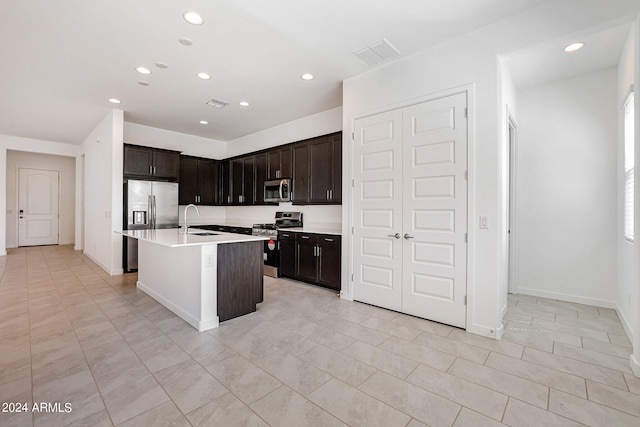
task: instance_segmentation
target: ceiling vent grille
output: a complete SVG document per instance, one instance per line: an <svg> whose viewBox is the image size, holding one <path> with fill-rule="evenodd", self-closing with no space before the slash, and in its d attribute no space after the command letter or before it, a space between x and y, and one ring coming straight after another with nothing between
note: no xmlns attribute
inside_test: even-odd
<svg viewBox="0 0 640 427"><path fill-rule="evenodd" d="M206 100L206 104L217 108L222 108L228 105L228 103L220 100L214 99L213 98L207 101Z"/></svg>
<svg viewBox="0 0 640 427"><path fill-rule="evenodd" d="M386 60L400 56L400 52L396 49L384 38L383 40L364 48L354 52L353 53L369 65L376 65Z"/></svg>

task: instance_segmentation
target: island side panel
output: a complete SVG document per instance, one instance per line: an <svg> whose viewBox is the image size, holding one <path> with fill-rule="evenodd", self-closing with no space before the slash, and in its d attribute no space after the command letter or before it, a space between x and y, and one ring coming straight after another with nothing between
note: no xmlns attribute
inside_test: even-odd
<svg viewBox="0 0 640 427"><path fill-rule="evenodd" d="M142 290L190 324L199 330L202 321L201 306L201 287L202 283L201 258L201 246L170 247L148 242L144 240L139 240L139 255L138 288Z"/></svg>
<svg viewBox="0 0 640 427"><path fill-rule="evenodd" d="M263 241L231 243L218 245L217 262L217 290L218 304L217 309L220 322L250 313L256 310L256 304L263 301Z"/></svg>

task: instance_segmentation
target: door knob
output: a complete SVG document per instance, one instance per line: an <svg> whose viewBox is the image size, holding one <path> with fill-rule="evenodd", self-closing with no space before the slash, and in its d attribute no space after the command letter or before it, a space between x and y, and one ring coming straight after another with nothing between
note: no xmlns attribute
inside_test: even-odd
<svg viewBox="0 0 640 427"><path fill-rule="evenodd" d="M393 237L397 239L400 239L400 233L396 233L394 234L389 234L388 237Z"/></svg>
<svg viewBox="0 0 640 427"><path fill-rule="evenodd" d="M405 238L403 239L413 239L414 237L415 236L411 236L407 233L405 233L403 237Z"/></svg>

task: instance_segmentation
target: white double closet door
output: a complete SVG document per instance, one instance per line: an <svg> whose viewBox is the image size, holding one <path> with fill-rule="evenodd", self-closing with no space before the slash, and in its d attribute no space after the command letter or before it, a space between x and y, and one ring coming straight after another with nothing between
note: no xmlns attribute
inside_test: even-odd
<svg viewBox="0 0 640 427"><path fill-rule="evenodd" d="M460 327L466 327L467 240L467 94L461 93L454 95L355 120L354 144L353 223L354 261L353 294L355 300Z"/></svg>

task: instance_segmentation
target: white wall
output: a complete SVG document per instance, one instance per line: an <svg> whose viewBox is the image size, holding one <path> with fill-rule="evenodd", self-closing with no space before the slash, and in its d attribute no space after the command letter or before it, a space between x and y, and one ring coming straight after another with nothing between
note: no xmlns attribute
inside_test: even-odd
<svg viewBox="0 0 640 427"><path fill-rule="evenodd" d="M499 131L498 62L491 34L474 33L469 35L345 81L343 103L344 112L343 167L343 200L351 199L351 135L354 119L370 114L410 104L440 92L465 85L473 85L469 107L469 199L468 282L468 305L467 330L486 336L494 336L501 326L500 311L499 282L504 265L500 265L499 246L503 225L499 214L502 203L498 183L499 178L498 161L501 135ZM353 249L350 240L351 214L347 203L343 212L343 250L343 266L351 266L349 254ZM476 218L480 215L488 216L490 224L489 230L478 230ZM349 283L348 277L343 270L343 283Z"/></svg>
<svg viewBox="0 0 640 427"><path fill-rule="evenodd" d="M227 148L225 157L231 157L268 148L302 140L343 130L342 129L342 107L339 107L319 113L289 122L227 142Z"/></svg>
<svg viewBox="0 0 640 427"><path fill-rule="evenodd" d="M84 196L85 228L85 254L97 263L110 274L122 274L122 237L112 232L122 229L123 183L122 177L123 163L123 110L112 110L95 128L82 144L82 150L85 157L85 192Z"/></svg>
<svg viewBox="0 0 640 427"><path fill-rule="evenodd" d="M509 128L510 120L517 122L517 90L510 71L500 59L500 64L499 69L501 86L500 90L501 106L501 123L500 127L501 133L500 156L500 172L499 183L502 195L501 199L507 201L502 205L499 213L503 227L501 234L502 241L501 245L500 262L503 267L501 274L500 285L498 293L499 300L498 305L500 309L501 318L503 318L507 310L507 294L509 291L509 269L510 257L514 253L513 248L509 247L511 237L515 237L515 233L509 235L508 231L509 225L510 203L510 159L512 156L509 138Z"/></svg>
<svg viewBox="0 0 640 427"><path fill-rule="evenodd" d="M167 149L172 150L179 151L186 155L190 155L208 158L221 159L226 157L226 142L176 132L142 125L126 122L124 124L124 142L130 144Z"/></svg>
<svg viewBox="0 0 640 427"><path fill-rule="evenodd" d="M7 186L6 200L7 224L7 236L6 240L8 248L18 246L18 168L38 169L58 171L59 175L59 244L75 244L75 219L76 173L75 157L68 157L9 150L7 156L6 182Z"/></svg>
<svg viewBox="0 0 640 427"><path fill-rule="evenodd" d="M634 244L624 239L624 124L624 103L634 82L635 38L635 25L630 33L620 58L617 71L617 91L618 133L617 156L618 179L617 183L618 195L617 209L618 213L618 219L616 233L618 243L617 248L617 289L616 302L619 316L627 332L630 336L634 335L634 321L637 314L632 311L632 297L636 292L637 274L634 265Z"/></svg>
<svg viewBox="0 0 640 427"><path fill-rule="evenodd" d="M617 232L617 116L618 106L616 92L617 71L612 68L603 71L519 90L519 119L518 136L516 228L518 233L518 283L520 292L533 295L615 308Z"/></svg>

